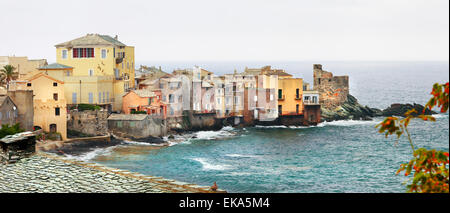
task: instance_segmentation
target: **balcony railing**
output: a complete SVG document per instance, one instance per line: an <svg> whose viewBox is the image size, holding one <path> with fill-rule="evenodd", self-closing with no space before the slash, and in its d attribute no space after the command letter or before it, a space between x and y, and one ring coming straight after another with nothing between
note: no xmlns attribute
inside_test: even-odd
<svg viewBox="0 0 450 213"><path fill-rule="evenodd" d="M319 105L318 101L306 100L305 100L302 102L306 105Z"/></svg>

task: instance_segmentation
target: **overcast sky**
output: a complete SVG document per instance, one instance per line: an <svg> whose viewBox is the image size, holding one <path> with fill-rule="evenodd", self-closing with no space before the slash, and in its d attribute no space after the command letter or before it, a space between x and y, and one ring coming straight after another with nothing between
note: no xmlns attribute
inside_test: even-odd
<svg viewBox="0 0 450 213"><path fill-rule="evenodd" d="M288 60L292 61L319 60L449 60L449 0L335 0L293 1L273 0L269 1L257 0L172 0L157 1L113 0L104 1L90 0L64 1L50 0L31 1L15 0L0 0L0 56L8 55L27 56L32 59L45 58L50 62L55 62L55 44L71 40L89 33L118 35L121 42L135 47L136 61L208 61L246 60L265 61Z"/></svg>

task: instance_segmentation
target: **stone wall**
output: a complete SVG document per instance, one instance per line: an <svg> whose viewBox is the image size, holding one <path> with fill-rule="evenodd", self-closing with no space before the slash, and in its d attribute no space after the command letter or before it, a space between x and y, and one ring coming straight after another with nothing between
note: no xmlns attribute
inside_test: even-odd
<svg viewBox="0 0 450 213"><path fill-rule="evenodd" d="M318 64L313 64L314 80L314 90L319 91L319 101L323 108L329 109L333 109L341 105L347 101L347 97L349 93L349 76L333 76L333 74L322 69L322 65Z"/></svg>
<svg viewBox="0 0 450 213"><path fill-rule="evenodd" d="M116 136L124 138L128 138L134 140L142 139L148 142L161 142L159 141L152 141L151 138L159 138L163 136L167 135L167 128L166 121L159 117L153 117L148 115L142 114L112 114L108 119L108 126L109 132Z"/></svg>
<svg viewBox="0 0 450 213"><path fill-rule="evenodd" d="M219 118L216 118L216 114L215 112L207 113L197 113L190 111L184 111L183 114L183 119L182 126L183 126L185 130L195 131L204 130L218 130L222 128L223 126L223 119Z"/></svg>
<svg viewBox="0 0 450 213"><path fill-rule="evenodd" d="M108 124L107 120L108 116L108 111L104 110L94 110L96 111L90 110L80 111L70 110L67 121L67 126L68 132L73 131L80 132L87 135L94 136L106 135L108 132Z"/></svg>
<svg viewBox="0 0 450 213"><path fill-rule="evenodd" d="M16 105L18 109L18 115L17 122L21 123L20 124L20 127L26 131L33 131L34 115L33 93L33 91L29 90L28 91L24 90L16 90L14 91L8 91L7 94L13 101Z"/></svg>

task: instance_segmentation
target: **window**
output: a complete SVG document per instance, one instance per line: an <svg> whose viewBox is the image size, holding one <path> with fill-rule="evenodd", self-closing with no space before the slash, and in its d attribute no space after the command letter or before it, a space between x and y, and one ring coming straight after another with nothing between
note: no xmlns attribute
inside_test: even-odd
<svg viewBox="0 0 450 213"><path fill-rule="evenodd" d="M94 72L92 69L89 69L89 76L93 76Z"/></svg>
<svg viewBox="0 0 450 213"><path fill-rule="evenodd" d="M107 96L106 97L106 101L109 102L110 102L109 97L109 90L106 94Z"/></svg>
<svg viewBox="0 0 450 213"><path fill-rule="evenodd" d="M67 50L62 50L62 59L67 59Z"/></svg>
<svg viewBox="0 0 450 213"><path fill-rule="evenodd" d="M127 69L129 69L129 62L127 62Z"/></svg>
<svg viewBox="0 0 450 213"><path fill-rule="evenodd" d="M99 92L98 95L98 103L99 103L103 102L101 100L101 92Z"/></svg>
<svg viewBox="0 0 450 213"><path fill-rule="evenodd" d="M106 57L107 50L106 49L102 49L101 52L101 56L104 60Z"/></svg>
<svg viewBox="0 0 450 213"><path fill-rule="evenodd" d="M299 114L299 104L296 104L296 113Z"/></svg>
<svg viewBox="0 0 450 213"><path fill-rule="evenodd" d="M182 101L182 95L179 95L178 98L178 102L181 103Z"/></svg>
<svg viewBox="0 0 450 213"><path fill-rule="evenodd" d="M297 87L296 92L296 99L297 99L301 98L299 96L299 89Z"/></svg>
<svg viewBox="0 0 450 213"><path fill-rule="evenodd" d="M270 94L270 101L273 101L273 94Z"/></svg>
<svg viewBox="0 0 450 213"><path fill-rule="evenodd" d="M115 52L115 48L113 48L113 55L114 59L116 56Z"/></svg>
<svg viewBox="0 0 450 213"><path fill-rule="evenodd" d="M55 116L59 116L60 114L60 108L58 107L56 108L55 109Z"/></svg>
<svg viewBox="0 0 450 213"><path fill-rule="evenodd" d="M103 103L105 103L105 92L103 92L102 104Z"/></svg>
<svg viewBox="0 0 450 213"><path fill-rule="evenodd" d="M31 87L33 85L31 83L27 83L27 87Z"/></svg>
<svg viewBox="0 0 450 213"><path fill-rule="evenodd" d="M174 101L174 95L170 94L169 95L169 103L173 103Z"/></svg>
<svg viewBox="0 0 450 213"><path fill-rule="evenodd" d="M66 76L70 76L70 71L66 71Z"/></svg>
<svg viewBox="0 0 450 213"><path fill-rule="evenodd" d="M279 89L278 92L278 99L282 99L282 89Z"/></svg>
<svg viewBox="0 0 450 213"><path fill-rule="evenodd" d="M94 48L73 48L73 58L94 58Z"/></svg>
<svg viewBox="0 0 450 213"><path fill-rule="evenodd" d="M279 115L282 115L282 105L278 105L278 111Z"/></svg>
<svg viewBox="0 0 450 213"><path fill-rule="evenodd" d="M122 121L117 121L116 125L117 123L117 127L122 127Z"/></svg>
<svg viewBox="0 0 450 213"><path fill-rule="evenodd" d="M88 96L89 94L89 103L92 104L93 104L93 93L89 92Z"/></svg>
<svg viewBox="0 0 450 213"><path fill-rule="evenodd" d="M72 103L75 104L77 103L77 93L72 93Z"/></svg>
<svg viewBox="0 0 450 213"><path fill-rule="evenodd" d="M53 98L56 102L58 99L58 93L54 93L53 96Z"/></svg>
<svg viewBox="0 0 450 213"><path fill-rule="evenodd" d="M151 105L152 101L153 98L149 98L148 101L148 105Z"/></svg>
<svg viewBox="0 0 450 213"><path fill-rule="evenodd" d="M254 102L257 102L258 96L255 95L254 98Z"/></svg>
<svg viewBox="0 0 450 213"><path fill-rule="evenodd" d="M217 103L220 104L221 104L221 99L219 98L217 98Z"/></svg>
<svg viewBox="0 0 450 213"><path fill-rule="evenodd" d="M58 85L57 82L54 82L53 85L55 87L59 86Z"/></svg>

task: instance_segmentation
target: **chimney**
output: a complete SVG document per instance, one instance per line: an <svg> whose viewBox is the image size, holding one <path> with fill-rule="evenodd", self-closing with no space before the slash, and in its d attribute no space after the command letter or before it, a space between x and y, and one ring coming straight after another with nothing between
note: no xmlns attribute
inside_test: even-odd
<svg viewBox="0 0 450 213"><path fill-rule="evenodd" d="M115 35L114 39L117 40L118 40L118 35Z"/></svg>

